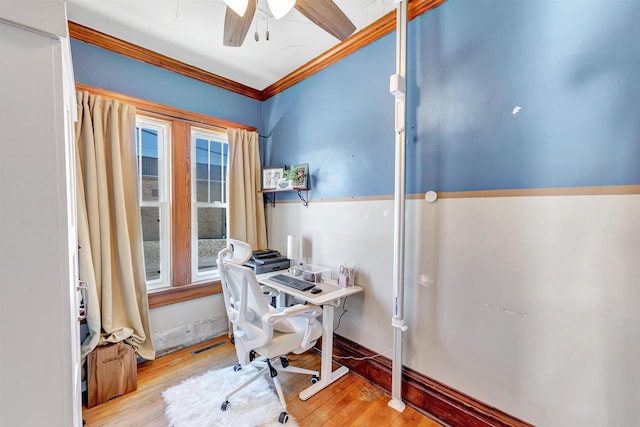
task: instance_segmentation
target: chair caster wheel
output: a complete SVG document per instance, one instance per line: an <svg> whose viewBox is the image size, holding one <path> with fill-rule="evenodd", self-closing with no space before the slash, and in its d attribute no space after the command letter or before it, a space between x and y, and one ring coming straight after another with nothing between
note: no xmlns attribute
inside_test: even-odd
<svg viewBox="0 0 640 427"><path fill-rule="evenodd" d="M236 364L235 366L234 364L233 370L236 372L240 371L242 369L242 365L240 364Z"/></svg>
<svg viewBox="0 0 640 427"><path fill-rule="evenodd" d="M319 382L319 377L316 375L312 375L311 378L311 384L317 384L315 383Z"/></svg>
<svg viewBox="0 0 640 427"><path fill-rule="evenodd" d="M224 411L226 411L228 408L230 404L230 402L228 401L224 401L221 406L221 410Z"/></svg>
<svg viewBox="0 0 640 427"><path fill-rule="evenodd" d="M279 421L282 425L283 424L287 423L288 419L289 418L287 413L285 412L281 412L279 417Z"/></svg>
<svg viewBox="0 0 640 427"><path fill-rule="evenodd" d="M280 359L281 364L283 368L287 368L289 365L289 361L287 356L281 356Z"/></svg>

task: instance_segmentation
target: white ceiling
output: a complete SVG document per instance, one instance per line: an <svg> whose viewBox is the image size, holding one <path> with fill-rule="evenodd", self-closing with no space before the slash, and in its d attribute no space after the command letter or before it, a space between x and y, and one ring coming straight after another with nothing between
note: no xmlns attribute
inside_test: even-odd
<svg viewBox="0 0 640 427"><path fill-rule="evenodd" d="M265 0L258 0L258 11L242 47L225 47L222 43L224 20L226 6L222 0L66 0L69 20L91 28L253 88L262 90L332 47L340 41L318 27L294 9L282 19L276 21L270 13ZM395 0L333 0L356 26L356 32L383 16L395 8ZM256 43L254 36L256 24L260 40ZM270 36L269 42L264 39L268 24Z"/></svg>

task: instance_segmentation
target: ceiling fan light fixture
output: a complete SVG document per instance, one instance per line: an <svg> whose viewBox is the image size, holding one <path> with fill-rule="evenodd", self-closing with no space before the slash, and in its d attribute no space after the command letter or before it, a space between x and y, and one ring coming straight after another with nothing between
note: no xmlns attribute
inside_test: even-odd
<svg viewBox="0 0 640 427"><path fill-rule="evenodd" d="M249 0L223 0L227 5L229 7L238 15L241 17L245 14L248 4Z"/></svg>
<svg viewBox="0 0 640 427"><path fill-rule="evenodd" d="M269 8L275 19L279 19L283 17L292 10L297 0L267 0Z"/></svg>

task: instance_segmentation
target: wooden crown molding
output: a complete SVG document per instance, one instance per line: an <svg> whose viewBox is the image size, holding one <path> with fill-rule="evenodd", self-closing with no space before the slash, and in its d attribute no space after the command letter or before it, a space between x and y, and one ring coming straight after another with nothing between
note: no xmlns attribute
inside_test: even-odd
<svg viewBox="0 0 640 427"><path fill-rule="evenodd" d="M263 90L263 100L268 99L305 79L375 41L390 33L396 29L396 12L393 11L384 16L305 64ZM408 19L411 20L444 3L447 0L413 0L408 3Z"/></svg>
<svg viewBox="0 0 640 427"><path fill-rule="evenodd" d="M447 425L456 426L481 427L531 427L532 425L493 407L409 368L403 366L402 373L402 400L418 410L436 418ZM377 356L371 350L345 338L334 334L334 361L348 367L353 372L389 392L391 391L391 379L392 363L387 357ZM315 347L320 348L318 343Z"/></svg>
<svg viewBox="0 0 640 427"><path fill-rule="evenodd" d="M71 21L69 21L69 35L73 38L152 65L160 67L179 74L252 98L262 101L262 91L249 87L234 81L217 75L168 57L158 53L95 30Z"/></svg>
<svg viewBox="0 0 640 427"><path fill-rule="evenodd" d="M70 37L158 67L252 98L261 101L268 99L362 48L395 30L395 12L391 12L287 75L263 90L256 89L206 71L109 35L71 21L68 22ZM410 20L444 3L447 0L411 0L408 4L408 19Z"/></svg>

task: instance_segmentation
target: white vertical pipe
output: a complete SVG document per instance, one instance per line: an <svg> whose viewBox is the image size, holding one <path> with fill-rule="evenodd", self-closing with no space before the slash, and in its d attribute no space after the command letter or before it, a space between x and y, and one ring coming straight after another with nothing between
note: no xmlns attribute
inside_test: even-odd
<svg viewBox="0 0 640 427"><path fill-rule="evenodd" d="M392 398L387 405L400 412L404 411L405 405L402 401L402 337L407 328L404 322L404 274L405 218L405 156L406 134L405 130L406 120L406 84L406 43L407 21L407 0L399 0L397 4L397 14L396 31L397 35L396 52L396 75L392 77L392 82L395 76L395 88L393 83L391 88L396 98L395 107L395 176L394 199L394 253L393 276L393 314L392 319L393 333Z"/></svg>

